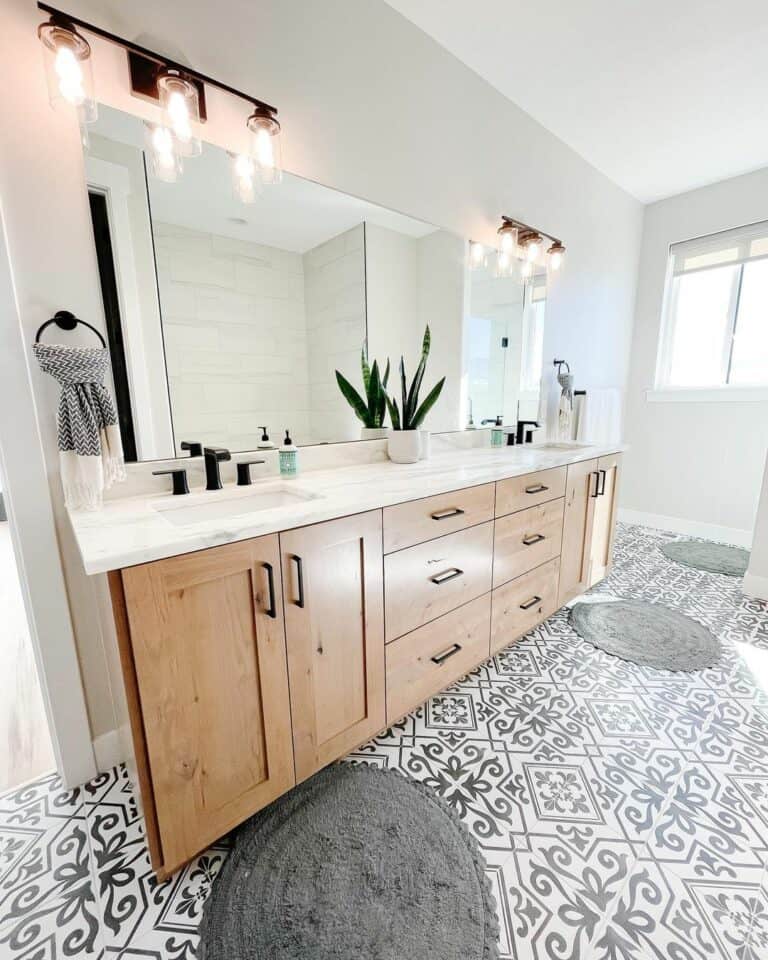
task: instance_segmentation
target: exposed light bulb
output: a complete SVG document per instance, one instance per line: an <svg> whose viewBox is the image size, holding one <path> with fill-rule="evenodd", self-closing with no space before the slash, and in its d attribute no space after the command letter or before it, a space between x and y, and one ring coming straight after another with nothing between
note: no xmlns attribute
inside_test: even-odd
<svg viewBox="0 0 768 960"><path fill-rule="evenodd" d="M61 46L56 53L54 67L58 80L58 86L62 97L70 104L77 107L82 105L86 96L83 81L83 74L79 63L72 49L67 46Z"/></svg>
<svg viewBox="0 0 768 960"><path fill-rule="evenodd" d="M548 267L551 272L557 272L562 265L565 251L564 247L560 241L555 241L547 252L548 254Z"/></svg>
<svg viewBox="0 0 768 960"><path fill-rule="evenodd" d="M282 166L280 132L280 125L273 113L265 107L256 107L253 114L248 118L247 126L251 133L251 155L258 169L262 183L271 184L280 182L282 178Z"/></svg>
<svg viewBox="0 0 768 960"><path fill-rule="evenodd" d="M177 143L177 152L187 157L198 156L202 151L202 143L197 132L197 127L200 121L200 115L198 89L192 81L184 77L175 69L163 69L157 80L158 95L163 112L163 125L170 130Z"/></svg>
<svg viewBox="0 0 768 960"><path fill-rule="evenodd" d="M168 112L173 133L181 142L188 142L192 135L190 119L189 114L185 100L182 94L176 91L170 94L168 101Z"/></svg>
<svg viewBox="0 0 768 960"><path fill-rule="evenodd" d="M260 186L254 161L252 157L246 154L231 154L234 195L243 203L254 203L260 192Z"/></svg>
<svg viewBox="0 0 768 960"><path fill-rule="evenodd" d="M47 22L38 26L38 35L43 45L46 76L50 103L54 107L64 106L77 109L80 124L94 122L98 116L94 95L90 45L77 31L74 25L62 15L56 14Z"/></svg>
<svg viewBox="0 0 768 960"><path fill-rule="evenodd" d="M510 255L514 253L517 244L518 234L518 228L505 219L497 232L500 238L501 250Z"/></svg>
<svg viewBox="0 0 768 960"><path fill-rule="evenodd" d="M537 258L539 256L541 244L539 240L533 238L528 240L525 246L526 260L532 264Z"/></svg>

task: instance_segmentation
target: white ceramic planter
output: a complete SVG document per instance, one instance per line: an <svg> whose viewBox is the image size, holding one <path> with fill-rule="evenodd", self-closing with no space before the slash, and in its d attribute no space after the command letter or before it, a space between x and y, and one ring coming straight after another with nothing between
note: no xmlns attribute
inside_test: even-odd
<svg viewBox="0 0 768 960"><path fill-rule="evenodd" d="M420 459L428 459L431 451L431 435L429 430L420 430Z"/></svg>
<svg viewBox="0 0 768 960"><path fill-rule="evenodd" d="M414 463L419 460L420 452L420 430L392 430L388 437L388 455L390 460L397 463Z"/></svg>
<svg viewBox="0 0 768 960"><path fill-rule="evenodd" d="M367 428L363 427L361 430L361 440L383 439L387 437L389 433L389 428L385 427L379 428Z"/></svg>

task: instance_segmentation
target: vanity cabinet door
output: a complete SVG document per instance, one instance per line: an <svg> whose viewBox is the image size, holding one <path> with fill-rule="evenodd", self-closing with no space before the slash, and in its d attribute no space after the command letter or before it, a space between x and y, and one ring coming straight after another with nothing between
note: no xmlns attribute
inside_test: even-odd
<svg viewBox="0 0 768 960"><path fill-rule="evenodd" d="M284 588L286 634L297 781L301 781L330 762L345 754L385 727L382 544L382 511L375 511L280 533Z"/></svg>
<svg viewBox="0 0 768 960"><path fill-rule="evenodd" d="M291 787L295 783L287 670L282 611L278 538L277 534L124 569L122 579L163 868L165 875Z"/></svg>
<svg viewBox="0 0 768 960"><path fill-rule="evenodd" d="M598 480L598 459L594 459L569 465L567 473L558 601L560 607L590 587L590 569L592 532Z"/></svg>
<svg viewBox="0 0 768 960"><path fill-rule="evenodd" d="M598 496L594 500L594 515L590 551L589 586L593 585L606 577L612 565L614 536L618 495L618 485L621 462L621 454L600 457L597 463Z"/></svg>

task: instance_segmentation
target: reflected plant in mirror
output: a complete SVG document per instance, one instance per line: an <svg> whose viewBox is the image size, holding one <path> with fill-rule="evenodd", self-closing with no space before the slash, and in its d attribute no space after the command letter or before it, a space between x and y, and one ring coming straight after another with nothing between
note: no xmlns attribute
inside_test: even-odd
<svg viewBox="0 0 768 960"><path fill-rule="evenodd" d="M357 417L363 425L361 432L361 439L375 439L385 437L388 433L384 423L386 414L387 388L390 372L390 363L388 358L383 378L380 374L377 359L369 366L366 344L361 351L361 370L365 397L364 399L338 369L335 372L337 383L342 394Z"/></svg>

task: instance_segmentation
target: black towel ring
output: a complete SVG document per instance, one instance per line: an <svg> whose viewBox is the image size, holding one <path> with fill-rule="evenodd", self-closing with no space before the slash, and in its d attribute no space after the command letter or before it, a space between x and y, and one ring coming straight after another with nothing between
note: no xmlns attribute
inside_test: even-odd
<svg viewBox="0 0 768 960"><path fill-rule="evenodd" d="M94 332L99 339L104 349L107 346L103 335L91 324L78 318L69 311L61 310L56 312L54 317L42 324L37 331L35 339L36 343L40 341L40 337L44 330L52 324L56 324L60 329L68 331L74 330L78 324L82 325Z"/></svg>

